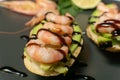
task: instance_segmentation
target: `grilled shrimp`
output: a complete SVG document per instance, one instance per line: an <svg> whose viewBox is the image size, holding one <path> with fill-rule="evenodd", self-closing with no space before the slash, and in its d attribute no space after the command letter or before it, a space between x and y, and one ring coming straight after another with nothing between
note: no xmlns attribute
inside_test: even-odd
<svg viewBox="0 0 120 80"><path fill-rule="evenodd" d="M39 30L37 36L39 40L43 41L44 43L48 45L52 45L57 47L61 47L62 45L61 44L65 42L63 41L65 40L61 39L62 38L57 35L49 31L42 29L44 30L40 29L40 32Z"/></svg>
<svg viewBox="0 0 120 80"><path fill-rule="evenodd" d="M46 45L56 47L57 48L58 46L58 48L62 46L63 44L68 45L70 45L72 41L71 38L71 36L61 36L48 30L43 30L45 29L42 30L41 28L41 32L40 30L37 35L38 39L39 39L45 43ZM44 35L44 36L43 37L43 35Z"/></svg>
<svg viewBox="0 0 120 80"><path fill-rule="evenodd" d="M57 8L57 4L54 2L50 0L35 0L37 4L43 6L44 8L55 9Z"/></svg>
<svg viewBox="0 0 120 80"><path fill-rule="evenodd" d="M65 36L63 37L67 45L68 45L69 47L72 42L72 40L70 36Z"/></svg>
<svg viewBox="0 0 120 80"><path fill-rule="evenodd" d="M106 5L102 2L98 4L97 9L103 12L115 12L113 13L118 12L118 8L116 4L112 4L112 7L110 7Z"/></svg>
<svg viewBox="0 0 120 80"><path fill-rule="evenodd" d="M100 4L99 2L99 6L98 4L97 9L103 13L102 17L101 15L99 21L97 22L103 22L104 20L111 19L116 19L120 20L120 15L119 10L117 6L118 5L113 4L112 7L108 7L108 6L101 2Z"/></svg>
<svg viewBox="0 0 120 80"><path fill-rule="evenodd" d="M61 47L60 49L56 49L48 47L42 47L40 44L36 43L35 39L34 41L29 42L27 45L26 52L27 50L27 52L30 56L31 58L32 56L32 59L38 62L46 64L49 64L57 62L63 59L65 55L66 56L68 52L68 47L66 46Z"/></svg>
<svg viewBox="0 0 120 80"><path fill-rule="evenodd" d="M40 22L44 19L45 19L45 17L46 13L51 12L56 13L54 14L59 14L58 10L54 9L44 8L40 10L39 11L31 20L29 20L25 25L25 26L29 26L30 27L35 25Z"/></svg>
<svg viewBox="0 0 120 80"><path fill-rule="evenodd" d="M116 25L109 23L100 23L102 24L98 24L96 28L96 31L100 33L111 33L115 30L114 26Z"/></svg>
<svg viewBox="0 0 120 80"><path fill-rule="evenodd" d="M46 13L51 12L56 13L54 14L59 14L59 11L57 9L57 4L54 2L50 0L36 0L36 4L43 7L44 8L40 9L38 13L29 21L24 25L27 26L33 26L40 22L44 19L45 19L45 17Z"/></svg>
<svg viewBox="0 0 120 80"><path fill-rule="evenodd" d="M44 24L43 28L45 28L51 30L52 32L59 33L61 35L71 35L73 32L73 30L71 26L67 25L56 24L51 22L48 22Z"/></svg>
<svg viewBox="0 0 120 80"><path fill-rule="evenodd" d="M71 14L66 13L66 15L65 16L61 16L53 13L51 12L47 14L46 17L47 20L55 23L60 24L68 25L72 23L73 19L74 18L69 15Z"/></svg>
<svg viewBox="0 0 120 80"><path fill-rule="evenodd" d="M71 36L73 32L73 31L72 27L68 25L63 25L57 24L50 22L48 22L44 24L43 28L47 29L57 34L58 32L59 34L59 35L63 36L64 39L66 44L69 45L71 44L72 40L71 41Z"/></svg>

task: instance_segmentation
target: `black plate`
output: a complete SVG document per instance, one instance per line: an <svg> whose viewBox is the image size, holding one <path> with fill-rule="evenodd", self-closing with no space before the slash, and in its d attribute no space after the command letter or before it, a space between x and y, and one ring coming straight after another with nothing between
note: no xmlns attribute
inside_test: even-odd
<svg viewBox="0 0 120 80"><path fill-rule="evenodd" d="M87 75L92 77L96 80L120 80L120 54L114 54L107 52L105 52L99 49L98 48L86 35L86 34L83 35L84 39L84 44L82 52L78 59L83 64L79 65L74 65L71 69L67 77L60 76L56 77L47 77L47 78L36 75L28 71L25 67L23 63L22 57L24 48L26 41L21 39L20 36L23 35L28 35L29 31L28 29L28 31L13 35L6 35L0 34L0 67L7 66L12 67L17 70L21 71L27 74L28 75L27 77L23 77L13 74L9 74L2 71L0 71L0 80L66 80L64 79L73 80L85 80L78 77L71 79L71 73L72 75L77 72L78 74ZM22 15L3 8L0 8L0 31L11 31L11 32L19 30L24 28L25 27L24 25L27 21L31 19L31 17ZM88 23L88 19L93 10L86 10L78 15L76 18L76 20L79 24L84 32L86 32L86 28ZM119 1L111 0L102 0L106 3L108 3L115 2L120 8L120 3Z"/></svg>

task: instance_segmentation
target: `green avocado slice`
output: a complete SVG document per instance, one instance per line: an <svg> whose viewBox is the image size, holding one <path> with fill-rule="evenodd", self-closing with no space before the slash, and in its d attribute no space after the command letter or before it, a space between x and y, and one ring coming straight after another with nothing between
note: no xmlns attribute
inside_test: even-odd
<svg viewBox="0 0 120 80"><path fill-rule="evenodd" d="M82 32L80 26L78 25L73 25L73 31L76 32L80 32L78 33Z"/></svg>
<svg viewBox="0 0 120 80"><path fill-rule="evenodd" d="M71 44L70 48L70 52L73 53L76 49L78 46L78 44Z"/></svg>
<svg viewBox="0 0 120 80"><path fill-rule="evenodd" d="M81 34L75 34L72 36L72 40L78 42L78 44L81 40Z"/></svg>
<svg viewBox="0 0 120 80"><path fill-rule="evenodd" d="M99 10L95 10L91 15L90 20L89 18L89 23L93 23L97 21L98 20L100 15L102 14Z"/></svg>

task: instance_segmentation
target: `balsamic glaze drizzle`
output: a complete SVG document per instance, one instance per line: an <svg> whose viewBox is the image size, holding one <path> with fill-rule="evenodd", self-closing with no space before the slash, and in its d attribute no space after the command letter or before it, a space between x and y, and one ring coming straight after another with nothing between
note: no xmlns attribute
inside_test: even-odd
<svg viewBox="0 0 120 80"><path fill-rule="evenodd" d="M75 74L71 73L69 75L68 73L68 78L64 80L94 80L96 79L91 76L86 75L82 75L78 73L73 73Z"/></svg>
<svg viewBox="0 0 120 80"><path fill-rule="evenodd" d="M20 36L20 38L27 41L27 42L32 39L37 39L37 38L36 34L32 34L32 36L30 37L26 35L24 35Z"/></svg>
<svg viewBox="0 0 120 80"><path fill-rule="evenodd" d="M29 36L25 35L23 35L19 37L24 40L29 41Z"/></svg>
<svg viewBox="0 0 120 80"><path fill-rule="evenodd" d="M2 67L1 66L0 71L1 71L12 74L14 74L21 77L27 77L28 75L26 73L19 71L12 67L6 66Z"/></svg>
<svg viewBox="0 0 120 80"><path fill-rule="evenodd" d="M82 79L87 80L94 80L96 79L92 77L87 75L74 75L78 78L82 78L80 79L84 80Z"/></svg>

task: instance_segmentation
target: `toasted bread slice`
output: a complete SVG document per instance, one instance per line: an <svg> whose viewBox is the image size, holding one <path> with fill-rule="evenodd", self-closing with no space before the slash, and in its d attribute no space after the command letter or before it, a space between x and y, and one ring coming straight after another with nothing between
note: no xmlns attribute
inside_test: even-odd
<svg viewBox="0 0 120 80"><path fill-rule="evenodd" d="M74 63L76 59L81 52L83 43L83 39L81 30L79 25L75 23L76 24L73 24L74 29L73 27L74 33L76 33L76 34L72 34L74 37L73 44L72 46L72 44L71 43L72 49L70 46L70 53L67 53L71 55L67 61L68 62L64 62L64 63L67 67L65 68L69 69L69 67L71 67ZM40 63L39 63L32 59L26 51L24 51L24 64L27 69L31 72L38 75L45 76L56 76L61 74L65 74L63 73L61 73L54 70L51 71L47 70L48 71L41 69L40 65L44 65ZM39 23L41 24L37 24L39 25L35 27L31 30L30 35L31 37L32 34L36 34L39 29L41 29L43 24ZM75 44L77 44L77 47L73 48L75 47L73 46ZM80 38L78 38L76 39L76 35ZM75 39L76 41L74 42ZM64 67L63 65L62 67Z"/></svg>

